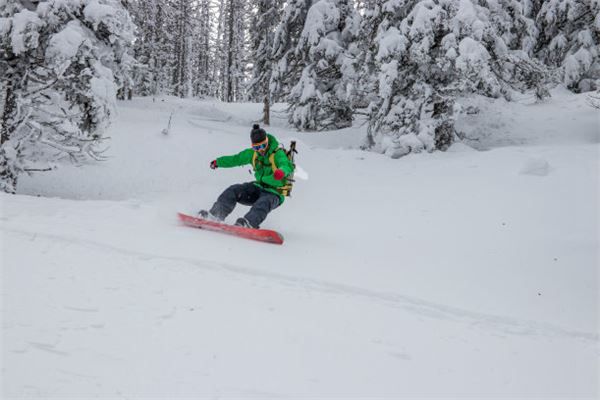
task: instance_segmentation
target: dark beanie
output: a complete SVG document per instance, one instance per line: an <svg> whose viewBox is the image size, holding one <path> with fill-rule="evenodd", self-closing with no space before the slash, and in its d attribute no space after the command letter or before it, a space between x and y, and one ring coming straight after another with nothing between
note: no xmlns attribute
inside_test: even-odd
<svg viewBox="0 0 600 400"><path fill-rule="evenodd" d="M267 135L265 130L261 128L258 124L254 124L252 128L250 136L251 138L251 142L254 143L259 143L265 140Z"/></svg>

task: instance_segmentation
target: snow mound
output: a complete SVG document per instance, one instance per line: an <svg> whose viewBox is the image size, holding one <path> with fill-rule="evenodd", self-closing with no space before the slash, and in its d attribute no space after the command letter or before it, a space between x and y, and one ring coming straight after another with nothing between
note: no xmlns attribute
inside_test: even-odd
<svg viewBox="0 0 600 400"><path fill-rule="evenodd" d="M547 176L550 170L550 165L546 159L540 158L530 158L524 163L519 172L522 175Z"/></svg>
<svg viewBox="0 0 600 400"><path fill-rule="evenodd" d="M600 143L600 131L597 113L586 103L587 94L573 95L560 87L552 90L552 97L542 103L536 102L534 96L528 95L514 94L514 101L508 102L501 99L489 99L478 96L462 99L460 104L466 109L470 107L475 112L468 112L458 115L455 128L465 136L464 142L478 150L487 150L498 147L532 145L565 145Z"/></svg>
<svg viewBox="0 0 600 400"><path fill-rule="evenodd" d="M476 151L474 148L464 143L460 142L455 142L448 148L447 152L458 152L456 153L465 152L472 152Z"/></svg>

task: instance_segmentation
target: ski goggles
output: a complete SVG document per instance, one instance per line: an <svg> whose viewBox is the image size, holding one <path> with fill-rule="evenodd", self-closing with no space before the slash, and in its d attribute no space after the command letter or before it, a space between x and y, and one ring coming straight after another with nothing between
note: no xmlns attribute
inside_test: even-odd
<svg viewBox="0 0 600 400"><path fill-rule="evenodd" d="M268 139L265 139L263 142L252 144L252 149L256 151L262 150L267 148L268 144Z"/></svg>

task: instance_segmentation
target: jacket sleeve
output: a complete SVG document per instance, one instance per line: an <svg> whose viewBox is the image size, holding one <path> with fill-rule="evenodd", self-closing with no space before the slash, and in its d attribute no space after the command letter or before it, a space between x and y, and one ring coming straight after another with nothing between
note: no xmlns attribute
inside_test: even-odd
<svg viewBox="0 0 600 400"><path fill-rule="evenodd" d="M275 154L274 160L277 167L283 171L286 177L292 173L294 169L285 152L286 151L279 149ZM271 186L275 187L279 187L285 185L285 179L280 180L276 180L271 173L263 178L263 182Z"/></svg>
<svg viewBox="0 0 600 400"><path fill-rule="evenodd" d="M246 149L235 155L223 156L216 159L218 167L223 168L227 168L241 166L251 164L253 156L254 151L251 149Z"/></svg>
<svg viewBox="0 0 600 400"><path fill-rule="evenodd" d="M286 151L279 149L275 154L275 162L276 166L284 172L286 177L293 172L294 168L292 164L288 158L285 152Z"/></svg>

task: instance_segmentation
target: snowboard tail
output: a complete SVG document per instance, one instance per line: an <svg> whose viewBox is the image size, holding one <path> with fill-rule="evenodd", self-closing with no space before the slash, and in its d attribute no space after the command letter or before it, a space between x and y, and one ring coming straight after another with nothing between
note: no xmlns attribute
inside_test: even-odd
<svg viewBox="0 0 600 400"><path fill-rule="evenodd" d="M283 236L276 231L264 229L258 229L242 227L204 219L188 215L182 213L178 213L178 218L184 225L227 234L253 240L276 244L283 244Z"/></svg>

